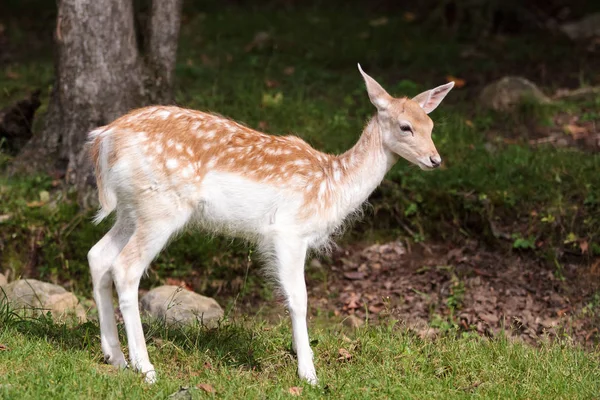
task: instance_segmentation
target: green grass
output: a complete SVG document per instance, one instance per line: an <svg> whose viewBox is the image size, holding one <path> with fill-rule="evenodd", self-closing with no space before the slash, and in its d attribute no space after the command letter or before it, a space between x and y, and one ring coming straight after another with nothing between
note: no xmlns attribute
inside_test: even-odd
<svg viewBox="0 0 600 400"><path fill-rule="evenodd" d="M383 326L362 328L353 332L346 332L339 326L330 324L327 328L312 328L311 335L320 385L313 389L296 378L296 360L289 350L291 334L287 318L275 324L248 321L226 322L214 329L196 327L169 329L156 321L146 326L149 354L161 376L157 384L148 387L141 376L129 370L120 371L101 363L98 326L93 322L73 327L57 324L46 318L23 320L3 310L0 343L7 348L0 351L0 397L6 399L88 398L93 399L134 398L165 398L183 386L190 387L192 398L212 397L195 386L202 383L211 385L216 391L214 397L235 399L290 398L289 387L303 387L302 398L444 399L465 398L596 399L600 390L600 373L598 355L566 343L542 344L538 349L501 338L492 340L471 336L458 337L449 335L433 340L423 340L392 323ZM340 347L352 354L350 360L340 360Z"/></svg>

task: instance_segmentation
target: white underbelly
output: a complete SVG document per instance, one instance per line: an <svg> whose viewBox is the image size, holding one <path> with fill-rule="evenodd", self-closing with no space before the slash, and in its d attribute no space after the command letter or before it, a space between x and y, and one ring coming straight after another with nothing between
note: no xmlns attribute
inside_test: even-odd
<svg viewBox="0 0 600 400"><path fill-rule="evenodd" d="M275 229L292 226L296 224L295 218L297 209L300 205L300 199L284 189L256 182L235 174L218 172L209 172L202 181L195 220L203 226L213 231L244 236L264 235Z"/></svg>

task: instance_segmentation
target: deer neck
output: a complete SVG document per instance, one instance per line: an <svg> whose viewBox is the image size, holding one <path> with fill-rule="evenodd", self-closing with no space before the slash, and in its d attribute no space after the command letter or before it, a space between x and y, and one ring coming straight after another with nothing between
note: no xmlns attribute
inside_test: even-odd
<svg viewBox="0 0 600 400"><path fill-rule="evenodd" d="M342 177L337 185L337 206L339 211L344 217L359 208L382 181L385 175L398 160L398 156L387 148L384 144L380 125L377 116L374 116L367 124L358 142L349 150L336 158L343 171Z"/></svg>

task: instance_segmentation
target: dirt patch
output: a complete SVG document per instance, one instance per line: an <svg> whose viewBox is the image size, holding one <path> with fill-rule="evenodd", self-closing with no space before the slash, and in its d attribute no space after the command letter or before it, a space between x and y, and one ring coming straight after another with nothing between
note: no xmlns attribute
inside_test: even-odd
<svg viewBox="0 0 600 400"><path fill-rule="evenodd" d="M491 336L497 335L504 329L527 342L534 343L545 337L557 337L566 333L579 343L595 344L600 337L596 328L598 308L593 297L599 288L600 259L577 263L567 263L559 270L551 271L533 258L517 254L504 254L483 249L474 242L460 248L452 247L448 244L418 245L409 250L399 241L385 244L351 248L334 253L334 261L329 270L326 282L310 281L309 297L314 308L326 308L341 316L353 315L363 320L368 319L375 322L392 317L399 320L423 336L434 335L442 330L455 329ZM309 268L309 273L321 267L313 263Z"/></svg>

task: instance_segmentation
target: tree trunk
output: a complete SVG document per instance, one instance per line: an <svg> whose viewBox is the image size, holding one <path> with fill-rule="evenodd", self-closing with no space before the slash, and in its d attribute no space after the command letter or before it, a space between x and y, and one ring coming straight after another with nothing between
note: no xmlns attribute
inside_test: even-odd
<svg viewBox="0 0 600 400"><path fill-rule="evenodd" d="M95 203L91 190L95 182L85 144L87 133L96 127L104 125L134 108L150 104L172 102L172 85L181 13L181 0L153 0L148 28L144 34L144 43L138 43L132 0L58 0L58 14L55 36L57 52L56 56L55 81L44 126L41 132L32 139L13 163L12 172L31 172L36 170L65 171L66 183L77 187L80 202L85 206Z"/></svg>

